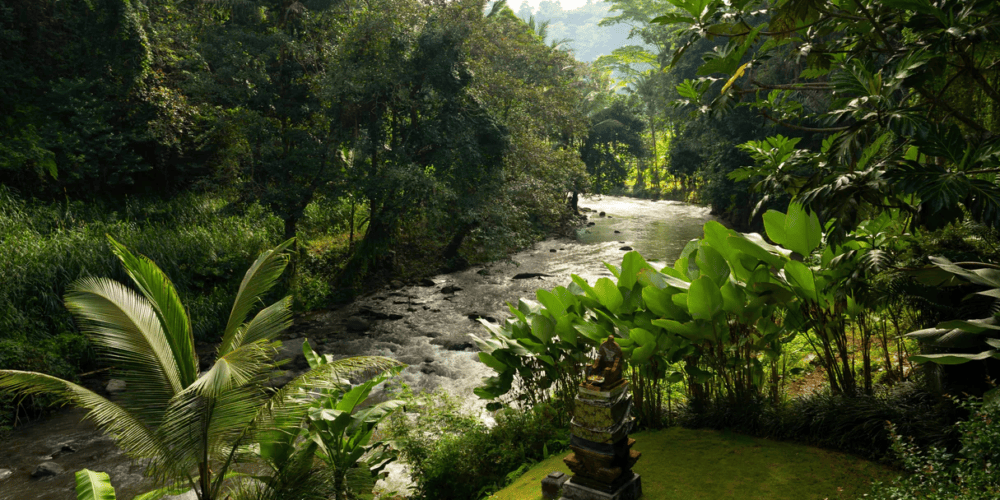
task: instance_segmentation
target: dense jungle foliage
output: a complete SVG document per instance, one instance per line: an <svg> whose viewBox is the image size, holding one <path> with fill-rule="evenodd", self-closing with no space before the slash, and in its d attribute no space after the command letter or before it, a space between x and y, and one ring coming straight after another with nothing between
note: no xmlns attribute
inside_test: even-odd
<svg viewBox="0 0 1000 500"><path fill-rule="evenodd" d="M588 111L579 105L596 87L599 73L550 45L502 4L489 8L482 2L354 1L318 2L99 1L6 2L0 8L0 230L2 291L0 322L0 368L34 369L65 376L96 368L94 355L61 303L69 282L85 275L125 277L110 253L105 233L162 265L195 317L194 334L199 341L215 341L239 275L257 254L281 240L298 236L291 273L278 288L293 291L297 310L321 308L389 278L403 278L501 257L572 221L566 194L586 191L589 182L577 148L587 135Z"/></svg>
<svg viewBox="0 0 1000 500"><path fill-rule="evenodd" d="M0 385L33 399L15 407L13 392L0 396L0 426L9 426L56 397L98 408L107 427L160 466L161 479L186 479L204 497L281 495L322 461L328 474L301 497L350 496L346 470L362 469L362 489L397 454L412 464L419 498L474 498L495 490L527 464L566 446L565 420L584 361L611 334L625 352L638 424L653 428L681 423L804 442L900 463L912 474L874 488L874 498L943 498L997 490L992 469L1000 450L995 434L1000 322L1000 3L982 0L610 0L601 27L628 28L631 42L588 64L577 61L564 40L546 41L552 26L483 0L293 0L250 2L83 0L30 2L13 0L0 7L0 349ZM634 251L607 267L614 277L573 281L517 302L501 325L484 321L479 358L497 373L476 391L500 412L492 429L411 394L408 402L431 412L415 422L389 419L399 400L359 409L374 384L398 370L390 360L375 360L378 377L351 387L335 363L304 348L314 373L280 392L267 390L275 339L294 311L321 308L379 283L502 257L547 233L572 226L577 195L588 192L674 198L708 204L729 224L709 223L673 264L650 263ZM101 366L79 323L118 354L113 363L140 363L121 339L134 328L109 317L91 285L130 281L144 296L132 302L162 341L157 356L174 359L154 392L121 408L62 380ZM232 458L247 452L271 469L257 492L224 476ZM195 342L220 343L216 363L200 376L188 354ZM219 433L197 433L175 422L196 417L221 421ZM260 262L273 262L265 284L245 290ZM249 322L244 295L270 305ZM177 438L215 440L197 456ZM470 479L459 496L450 481L458 467ZM255 412L272 404L288 410L273 418ZM83 474L79 484L98 484L101 478Z"/></svg>

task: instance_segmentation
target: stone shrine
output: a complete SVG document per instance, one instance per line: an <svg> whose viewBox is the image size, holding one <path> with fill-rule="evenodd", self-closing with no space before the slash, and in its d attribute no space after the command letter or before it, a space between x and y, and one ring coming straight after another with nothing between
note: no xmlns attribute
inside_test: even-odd
<svg viewBox="0 0 1000 500"><path fill-rule="evenodd" d="M631 415L632 400L629 390L629 384L622 376L624 362L621 349L611 336L600 346L597 359L593 365L587 367L585 380L579 385L571 422L571 436L570 447L573 453L563 460L573 473L572 477L562 485L562 500L635 500L642 496L640 476L632 471L633 466L642 454L631 449L636 440L627 437L634 419Z"/></svg>

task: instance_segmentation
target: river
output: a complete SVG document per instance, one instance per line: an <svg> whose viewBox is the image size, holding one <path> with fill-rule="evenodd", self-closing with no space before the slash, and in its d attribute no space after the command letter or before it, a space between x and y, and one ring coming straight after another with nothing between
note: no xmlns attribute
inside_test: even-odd
<svg viewBox="0 0 1000 500"><path fill-rule="evenodd" d="M421 284L404 285L364 296L344 307L303 315L285 337L284 354L294 357L306 337L320 351L338 356L381 355L393 357L409 365L400 376L411 388L430 390L442 388L468 401L468 411L481 412L483 406L471 392L492 371L480 363L469 335L487 335L475 318L500 321L507 317L506 302L516 303L519 297L534 297L535 290L569 284L572 273L592 282L603 276L612 276L602 262L618 264L629 248L639 251L648 261L672 262L690 239L701 237L703 223L714 219L707 208L671 201L656 201L617 197L590 197L580 199L580 205L588 210L589 222L577 230L576 238L547 239L507 260L433 277ZM145 489L141 466L134 464L90 423L80 421L80 410L69 410L18 428L0 447L0 500L62 500L73 497L73 472L84 467L108 472L120 498L128 499ZM65 468L65 472L48 478L32 479L30 475L37 465L50 460ZM526 279L514 279L519 273L537 275ZM13 472L3 479L3 469ZM290 364L301 366L301 357Z"/></svg>

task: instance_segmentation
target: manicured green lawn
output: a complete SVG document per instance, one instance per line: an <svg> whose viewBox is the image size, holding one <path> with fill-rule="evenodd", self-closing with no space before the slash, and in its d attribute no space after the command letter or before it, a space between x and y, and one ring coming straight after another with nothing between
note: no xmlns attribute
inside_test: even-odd
<svg viewBox="0 0 1000 500"><path fill-rule="evenodd" d="M634 469L642 478L643 498L650 500L707 500L728 499L751 500L836 500L860 498L873 480L887 480L895 475L891 469L853 456L806 446L709 430L693 430L675 427L667 430L634 434L635 446L642 454ZM569 453L554 456L538 464L511 485L490 498L494 500L541 500L540 480L551 472L557 470L570 473L561 460Z"/></svg>

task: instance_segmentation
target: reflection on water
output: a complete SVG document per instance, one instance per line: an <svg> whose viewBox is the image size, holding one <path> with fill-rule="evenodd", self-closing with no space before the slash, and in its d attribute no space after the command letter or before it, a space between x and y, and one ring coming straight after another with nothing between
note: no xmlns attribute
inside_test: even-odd
<svg viewBox="0 0 1000 500"><path fill-rule="evenodd" d="M672 263L677 257L688 241L701 237L704 223L716 219L709 214L709 209L674 201L657 201L612 197L582 199L581 205L596 211L589 220L596 225L580 228L577 232L577 241L587 244L609 242L625 242L650 261L656 260ZM599 212L606 212L607 216L599 217Z"/></svg>

